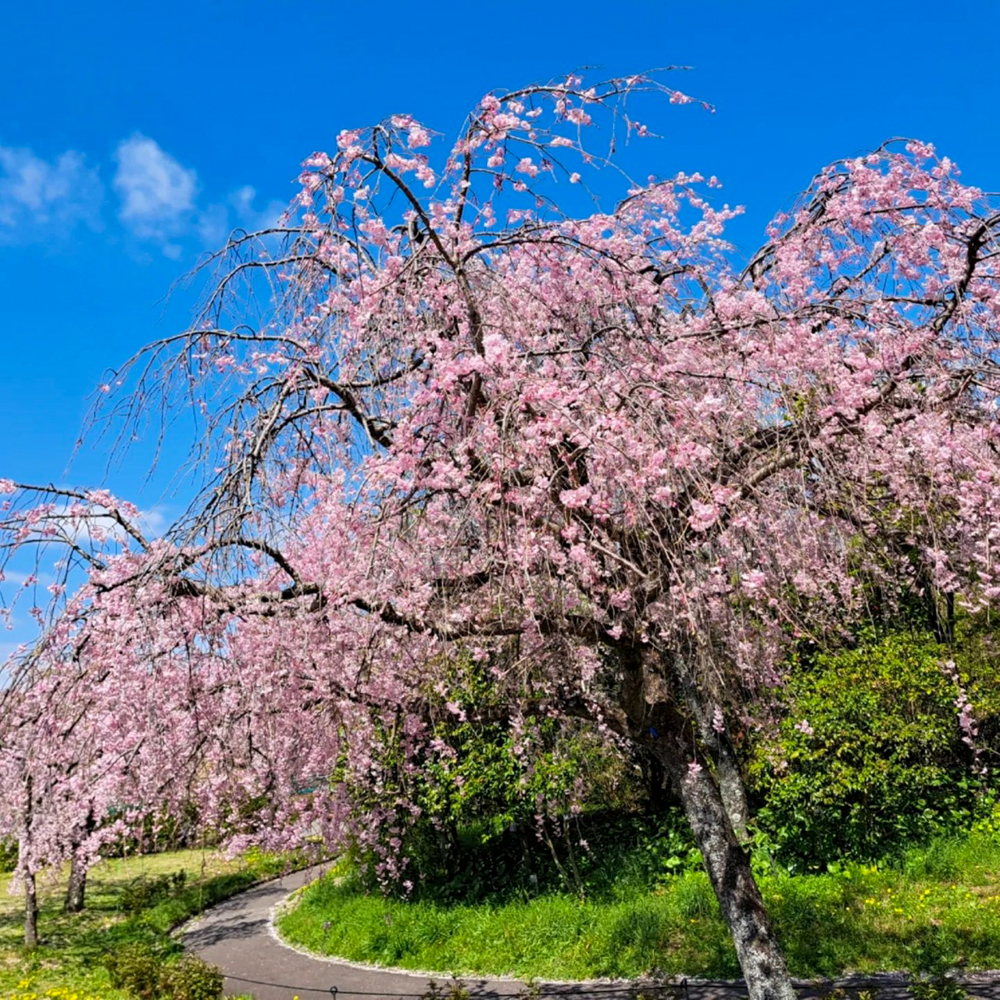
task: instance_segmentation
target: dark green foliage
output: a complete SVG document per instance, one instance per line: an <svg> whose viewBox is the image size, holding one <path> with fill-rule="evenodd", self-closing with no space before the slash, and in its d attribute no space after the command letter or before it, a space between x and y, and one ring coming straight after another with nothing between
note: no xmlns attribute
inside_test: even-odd
<svg viewBox="0 0 1000 1000"><path fill-rule="evenodd" d="M381 732L382 789L406 805L384 812L384 798L375 803L358 789L356 807L370 816L383 806L381 838L409 863L395 885L377 884L375 853L357 858L367 888L440 901L469 902L568 890L582 898L608 892L604 869L593 860L623 853L621 845L631 845L623 865L636 870L634 846L650 861L645 884L657 885L664 874L691 868L691 840L668 795L652 801L652 781L639 762L610 747L591 727L538 714L516 722L503 716L492 679L480 666L462 660L455 665L452 687L428 694L429 723L436 747L407 768L394 724L386 721ZM929 631L867 636L856 649L804 658L792 664L785 717L771 739L759 741L748 769L753 809L757 814L757 871L769 870L774 863L823 870L829 861L897 858L910 845L966 830L984 812L987 788L975 765L992 763L993 745L1000 744L1000 657L992 650L992 629L960 617L955 647L941 646ZM962 739L957 700L967 695L973 706L980 733L975 752ZM958 679L942 666L950 658L958 663Z"/></svg>
<svg viewBox="0 0 1000 1000"><path fill-rule="evenodd" d="M186 883L186 874L183 870L170 874L163 874L152 878L140 877L134 880L123 889L119 899L119 905L122 910L133 913L149 908L177 893Z"/></svg>
<svg viewBox="0 0 1000 1000"><path fill-rule="evenodd" d="M903 634L885 637L854 650L823 656L793 671L788 693L790 711L776 739L760 748L750 770L760 807L756 818L783 864L822 866L835 859L873 860L898 855L906 846L943 833L966 830L979 809L984 784L974 771L973 751L963 742L956 704L959 686L941 667L950 654L928 636ZM994 710L975 695L982 682L972 676L968 658L960 663L963 688L967 689L979 717ZM974 664L980 674L994 672L984 660Z"/></svg>
<svg viewBox="0 0 1000 1000"><path fill-rule="evenodd" d="M633 813L637 799L634 774L627 762L585 727L549 719L527 719L531 740L517 753L511 728L495 726L488 733L466 722L441 733L457 753L449 768L432 765L425 770L424 793L429 821L411 837L424 885L436 885L443 898L467 899L507 893L512 889L533 894L542 885L585 895L594 866L592 854L602 849L608 817ZM639 825L656 825L652 817ZM422 831L423 843L415 844Z"/></svg>
<svg viewBox="0 0 1000 1000"><path fill-rule="evenodd" d="M484 898L498 892L531 891L555 877L560 887L581 895L586 892L587 844L580 817L593 810L634 811L641 797L641 771L619 751L609 747L592 726L538 714L515 721L506 717L486 667L462 660L454 665L453 683L447 694L428 692L428 724L434 740L413 768L402 752L400 726L378 719L381 792L375 797L368 787L353 789L356 810L365 815L381 814L380 839L397 856L409 859L397 883L387 887L375 879L376 851L358 858L369 888L405 892L405 881L442 899ZM385 811L386 797L396 799L395 810Z"/></svg>
<svg viewBox="0 0 1000 1000"><path fill-rule="evenodd" d="M194 956L186 955L169 964L146 944L134 942L120 946L106 956L104 961L113 987L126 990L138 1000L161 1000L166 997L175 1000L220 1000L223 990L223 976L219 969Z"/></svg>
<svg viewBox="0 0 1000 1000"><path fill-rule="evenodd" d="M587 899L607 899L615 895L665 884L671 876L687 870L701 870L701 861L683 814L677 809L656 815L622 814L608 811L587 813L560 821L550 821L540 835L534 822L487 838L474 830L459 835L451 853L437 878L424 880L416 889L415 897L440 902L473 903L488 901L498 903L513 899L527 899L551 892L568 892Z"/></svg>
<svg viewBox="0 0 1000 1000"><path fill-rule="evenodd" d="M108 971L111 984L114 988L126 990L138 1000L158 1000L161 996L161 980L162 958L153 952L148 945L140 943L128 943L117 948L105 957L104 963Z"/></svg>
<svg viewBox="0 0 1000 1000"><path fill-rule="evenodd" d="M969 996L968 991L955 981L944 976L921 978L912 979L909 985L909 990L915 1000L965 1000Z"/></svg>
<svg viewBox="0 0 1000 1000"><path fill-rule="evenodd" d="M583 900L606 900L667 885L674 876L689 871L702 872L702 863L683 813L678 808L651 815L607 811L585 813L567 820L563 834L539 835L533 823L484 838L478 829L461 831L435 876L419 881L409 898L444 905L501 905L513 901L524 901L553 893L569 893ZM355 865L351 865L351 877L359 887L371 891L371 883ZM568 873L567 856L573 859L572 874Z"/></svg>
<svg viewBox="0 0 1000 1000"><path fill-rule="evenodd" d="M0 840L0 872L8 872L12 871L16 868L18 861L18 844L14 841L6 841Z"/></svg>
<svg viewBox="0 0 1000 1000"><path fill-rule="evenodd" d="M219 969L192 955L185 955L176 963L164 966L161 975L161 984L164 996L170 997L174 1000L218 1000L223 994L224 977Z"/></svg>
<svg viewBox="0 0 1000 1000"><path fill-rule="evenodd" d="M669 793L651 794L659 782L643 764L608 744L592 727L539 713L515 720L506 716L492 676L484 666L462 660L455 663L449 688L426 692L427 724L434 742L415 763L403 752L400 720L380 716L377 725L382 788L376 800L368 787L354 790L357 811L379 816L379 835L389 854L408 859L397 881L389 885L375 879L379 851L356 854L362 887L437 903L502 902L564 891L583 899L610 898L626 887L664 885L673 874L700 869L687 827ZM824 871L830 862L899 859L911 845L962 833L987 812L996 793L980 770L996 765L1000 746L1000 651L993 649L992 624L961 615L948 626L953 645L941 645L916 608L910 632L861 632L857 648L803 657L791 664L784 721L747 751L752 811L756 814L754 865L759 876L786 869ZM959 723L959 702L968 697L980 732L972 750Z"/></svg>

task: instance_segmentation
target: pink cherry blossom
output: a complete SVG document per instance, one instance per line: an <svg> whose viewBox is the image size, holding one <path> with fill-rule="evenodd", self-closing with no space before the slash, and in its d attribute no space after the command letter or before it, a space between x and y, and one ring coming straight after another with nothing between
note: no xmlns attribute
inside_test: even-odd
<svg viewBox="0 0 1000 1000"><path fill-rule="evenodd" d="M711 203L718 182L695 173L626 184L618 207L575 219L554 208L555 153L599 168L605 155L587 148L587 122L615 116L631 129L626 99L635 88L660 89L676 105L691 99L638 76L584 89L577 78L482 100L455 143L435 160L433 134L404 115L338 136L337 150L306 161L286 247L240 239L189 336L152 345L129 365L149 394L121 410L138 418L167 399L205 400L207 489L164 540L145 539L128 508L108 494L16 489L1 521L6 552L62 542L83 574L37 651L23 658L0 736L6 801L0 822L26 843L24 871L73 851L61 834L116 799L174 809L193 799L202 818L234 830L233 842L285 846L321 837L331 849L353 838L371 850L385 885L414 881L403 833L422 811L408 787L430 763L449 765L435 725L464 711L449 689L463 670L487 670L498 712L517 737L519 761L531 755L530 712L576 719L661 764L681 796L754 997L791 997L783 961L739 840L739 782L730 730L772 716L788 650L798 641L835 642L864 615L871 586L889 603L930 586L977 610L1000 599L1000 472L996 413L1000 280L995 210L927 145L892 146L824 168L790 211L775 218L762 249L738 266L723 230L740 209ZM570 120L579 126L580 149L555 141ZM958 723L971 741L975 722L957 694ZM272 311L258 320L245 303L270 299ZM89 706L70 737L73 703ZM81 504L69 529L65 504Z"/></svg>

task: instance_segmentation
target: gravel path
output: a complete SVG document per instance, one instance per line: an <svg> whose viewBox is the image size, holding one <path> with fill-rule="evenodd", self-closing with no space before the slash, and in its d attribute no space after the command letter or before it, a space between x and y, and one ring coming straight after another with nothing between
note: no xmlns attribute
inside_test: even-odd
<svg viewBox="0 0 1000 1000"><path fill-rule="evenodd" d="M320 865L259 885L211 909L180 931L184 947L221 968L226 976L226 993L251 993L258 1000L310 1000L321 995L364 996L386 1000L418 997L429 987L428 975L371 967L317 956L298 950L278 940L272 923L273 912L291 893L319 877L325 866ZM672 984L570 983L544 983L540 1000L554 997L566 1000L634 1000L639 990L650 1000L732 1000L746 993L741 984L690 980ZM836 985L849 990L878 988L878 1000L901 1000L908 996L902 974L886 974L875 977L848 978L833 984L797 983L802 997L820 997ZM474 998L512 997L525 989L521 981L466 978L462 982ZM971 995L989 1000L1000 1000L1000 973L985 973L961 977ZM447 985L448 977L438 975L435 982Z"/></svg>

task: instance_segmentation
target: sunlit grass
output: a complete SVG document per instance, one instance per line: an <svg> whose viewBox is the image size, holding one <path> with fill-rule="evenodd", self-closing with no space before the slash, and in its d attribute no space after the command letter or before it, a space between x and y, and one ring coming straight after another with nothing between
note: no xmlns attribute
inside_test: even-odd
<svg viewBox="0 0 1000 1000"><path fill-rule="evenodd" d="M66 885L66 871L39 879L41 946L31 955L23 950L23 897L9 892L11 875L0 875L0 996L6 1000L21 1000L32 995L42 1000L79 1000L128 1000L128 994L111 989L102 958L113 946L131 941L143 941L165 950L178 949L167 933L185 918L275 872L275 860L267 858L229 860L214 852L190 850L102 861L89 873L87 891L87 908L79 914L64 914L61 908ZM184 870L187 876L185 888L171 898L132 916L120 911L118 900L123 889L137 878L169 874Z"/></svg>
<svg viewBox="0 0 1000 1000"><path fill-rule="evenodd" d="M636 889L585 901L571 895L549 894L530 899L479 905L392 901L366 894L348 869L341 869L304 891L297 906L282 916L278 925L284 937L317 952L386 965L462 975L479 974L564 979L637 976L652 973L731 977L739 974L735 956L705 874L693 871L668 879L655 892ZM794 975L833 977L844 973L895 970L938 973L952 968L979 969L1000 967L1000 846L992 836L976 834L914 850L895 866L831 865L828 871L803 874L762 873L759 880Z"/></svg>

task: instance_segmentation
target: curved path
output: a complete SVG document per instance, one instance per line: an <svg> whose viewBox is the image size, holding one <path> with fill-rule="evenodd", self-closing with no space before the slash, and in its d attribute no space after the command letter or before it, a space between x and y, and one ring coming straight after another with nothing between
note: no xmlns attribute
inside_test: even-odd
<svg viewBox="0 0 1000 1000"><path fill-rule="evenodd" d="M180 933L184 947L222 969L226 976L226 993L251 994L258 1000L309 1000L321 995L364 996L386 1000L418 997L430 986L428 975L372 967L321 957L297 950L279 940L273 926L273 912L291 893L317 878L327 866L318 865L255 887L220 904L184 927ZM604 1000L635 1000L638 991L652 1000L730 1000L747 994L741 983L688 980L671 983L544 983L540 997ZM800 997L824 996L835 985L854 991L860 988L878 988L878 1000L901 1000L908 995L902 974L885 974L874 977L853 977L829 984L798 982ZM462 978L463 985L474 998L509 997L524 992L524 984L519 980ZM994 972L960 977L973 997L1000 1000L1000 974ZM448 976L438 975L435 982L447 986Z"/></svg>
<svg viewBox="0 0 1000 1000"><path fill-rule="evenodd" d="M296 994L303 1000L323 994L329 996L334 985L342 995L358 994L384 998L417 997L427 989L430 981L427 976L379 969L315 956L293 948L278 939L272 923L273 912L291 893L317 878L327 866L318 865L257 886L214 907L181 930L181 939L185 948L222 969L226 976L226 993L252 993L256 1000L291 1000ZM511 996L523 991L523 982L511 980L481 980L466 978L462 983L476 996ZM448 976L437 976L436 983L447 983Z"/></svg>

